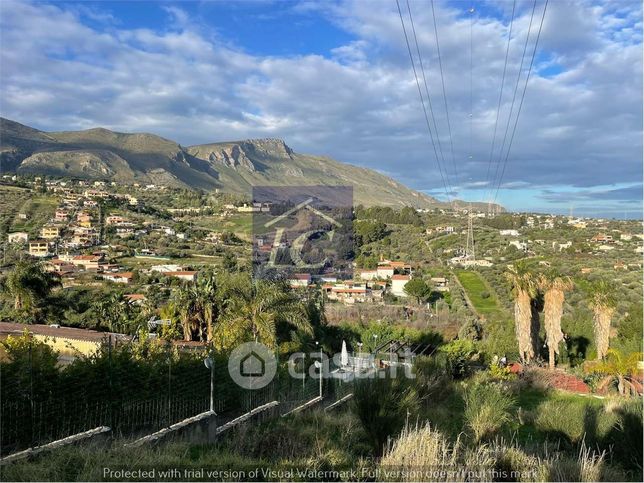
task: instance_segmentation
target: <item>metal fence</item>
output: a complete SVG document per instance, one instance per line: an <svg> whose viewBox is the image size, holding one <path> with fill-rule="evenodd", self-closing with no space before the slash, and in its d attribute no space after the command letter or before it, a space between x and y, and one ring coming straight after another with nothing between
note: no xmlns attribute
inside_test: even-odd
<svg viewBox="0 0 644 483"><path fill-rule="evenodd" d="M212 402L220 424L271 401L279 401L279 413L284 414L319 395L332 400L341 398L349 392L349 384L337 379L324 379L321 386L318 378L307 376L304 380L291 377L286 368L286 361L279 362L276 376L266 387L256 390L243 389L230 378L225 357L214 356L214 367L212 371L204 365L205 354L178 352L170 346L160 353L134 355L131 350L106 343L94 356L78 358L65 366L52 367L45 362L37 347L29 346L22 357L0 362L0 452L2 456L27 448L40 445L101 426L111 427L113 437L136 438L169 426L179 421L209 410Z"/></svg>

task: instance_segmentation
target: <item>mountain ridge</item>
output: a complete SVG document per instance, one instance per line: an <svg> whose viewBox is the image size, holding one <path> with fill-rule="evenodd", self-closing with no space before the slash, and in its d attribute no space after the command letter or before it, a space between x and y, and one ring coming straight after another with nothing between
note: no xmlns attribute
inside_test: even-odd
<svg viewBox="0 0 644 483"><path fill-rule="evenodd" d="M45 132L5 118L0 118L0 172L11 172L74 177L90 179L107 179L123 182L141 182L235 193L249 195L253 186L268 185L348 185L353 187L355 204L424 208L440 207L448 205L428 195L411 189L387 176L370 169L340 162L329 157L297 153L281 139L273 138L248 139L183 146L172 140L150 133L122 133L100 127L79 131L61 131ZM466 206L465 202L459 202L458 207Z"/></svg>

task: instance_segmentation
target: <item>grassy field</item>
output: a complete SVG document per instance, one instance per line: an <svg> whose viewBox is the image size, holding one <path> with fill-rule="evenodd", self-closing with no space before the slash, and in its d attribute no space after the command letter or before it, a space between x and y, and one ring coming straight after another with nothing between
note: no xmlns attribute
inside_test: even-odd
<svg viewBox="0 0 644 483"><path fill-rule="evenodd" d="M8 232L15 231L12 226L17 215L19 208L25 204L32 195L31 190L9 186L0 186L0 233L3 237Z"/></svg>
<svg viewBox="0 0 644 483"><path fill-rule="evenodd" d="M489 317L496 317L502 315L502 310L495 294L482 278L478 272L462 270L456 273L458 279L463 286L470 300L477 312L481 315Z"/></svg>
<svg viewBox="0 0 644 483"><path fill-rule="evenodd" d="M220 231L229 231L234 233L239 237L245 240L250 240L252 231L252 216L249 214L236 214L228 218L224 219L218 216L202 216L196 219L194 226L205 230Z"/></svg>
<svg viewBox="0 0 644 483"><path fill-rule="evenodd" d="M10 231L25 231L29 232L31 236L36 236L39 232L40 228L52 218L58 205L58 200L52 196L37 196L31 195L21 203L13 206L15 210L13 220L10 227ZM26 219L20 219L17 215L20 213L27 215Z"/></svg>

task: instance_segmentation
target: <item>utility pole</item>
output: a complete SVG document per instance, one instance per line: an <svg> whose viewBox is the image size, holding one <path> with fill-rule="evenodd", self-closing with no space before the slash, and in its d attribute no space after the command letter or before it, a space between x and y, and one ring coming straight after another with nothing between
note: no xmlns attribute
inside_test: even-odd
<svg viewBox="0 0 644 483"><path fill-rule="evenodd" d="M322 398L323 392L323 358L322 347L318 340L317 342L316 340L316 346L319 346L320 350L319 372L319 397Z"/></svg>

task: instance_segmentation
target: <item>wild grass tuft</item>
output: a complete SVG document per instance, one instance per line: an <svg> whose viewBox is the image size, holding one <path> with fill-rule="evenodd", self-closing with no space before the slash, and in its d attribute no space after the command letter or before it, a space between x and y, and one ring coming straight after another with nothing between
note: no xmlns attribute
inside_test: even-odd
<svg viewBox="0 0 644 483"><path fill-rule="evenodd" d="M505 392L499 387L493 384L473 384L466 388L463 395L465 404L465 410L464 415L467 426L471 432L476 442L488 439L502 429L505 425L511 421L512 412L516 404L515 399L509 394Z"/></svg>
<svg viewBox="0 0 644 483"><path fill-rule="evenodd" d="M359 419L376 455L381 455L387 442L390 437L395 437L408 419L415 418L419 408L419 400L415 386L406 378L385 377L385 378L364 379L356 381L354 388L354 395L351 406L355 416Z"/></svg>

